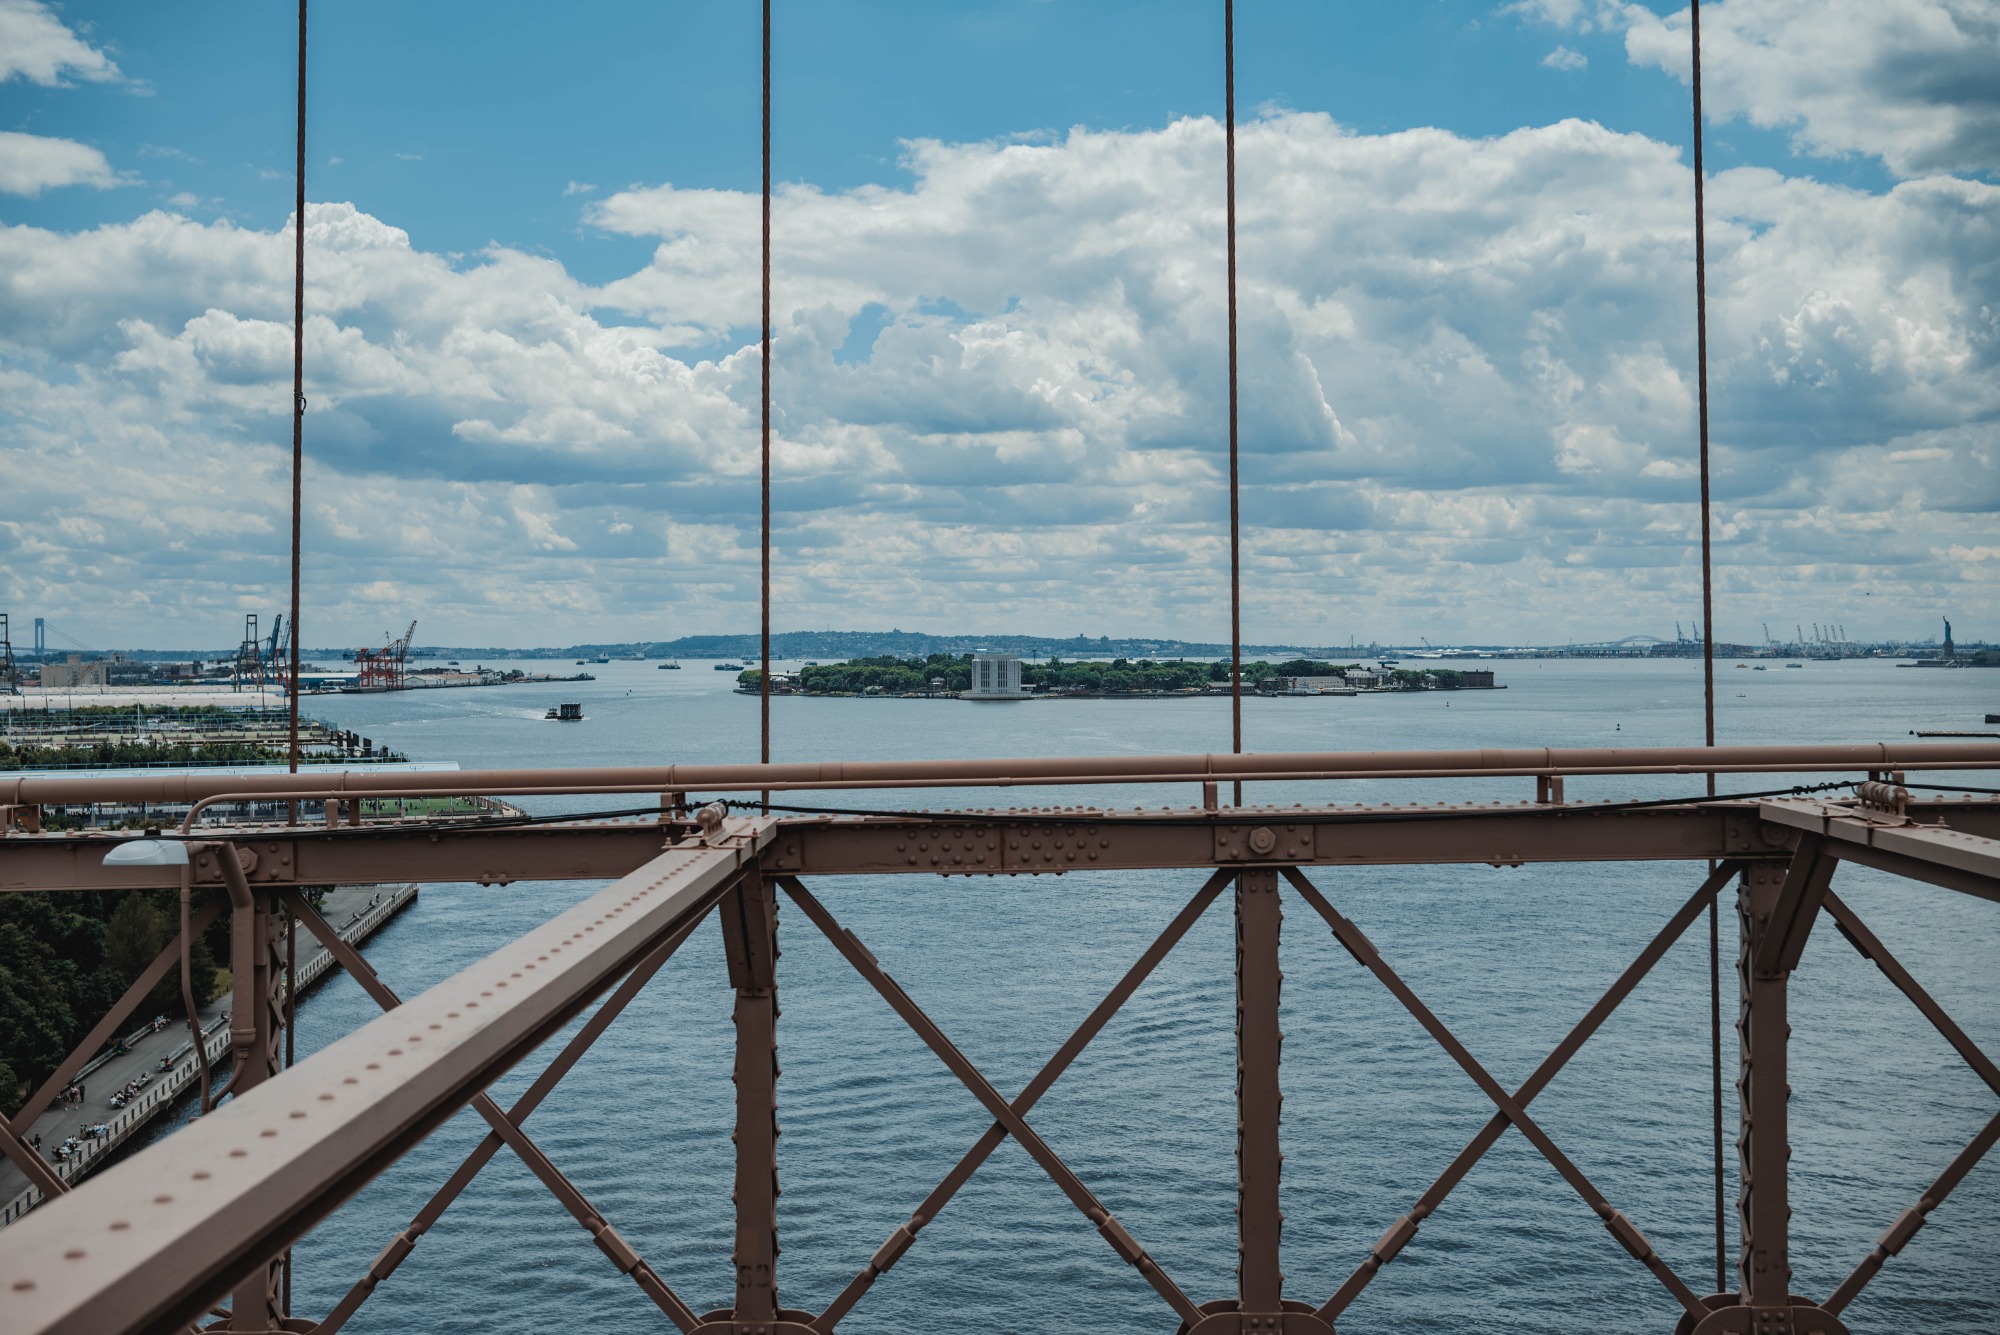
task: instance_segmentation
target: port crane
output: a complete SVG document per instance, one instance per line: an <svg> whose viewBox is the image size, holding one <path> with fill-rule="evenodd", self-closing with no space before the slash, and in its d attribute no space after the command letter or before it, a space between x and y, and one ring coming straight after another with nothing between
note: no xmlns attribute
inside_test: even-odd
<svg viewBox="0 0 2000 1335"><path fill-rule="evenodd" d="M289 643L280 643L287 630L284 612L275 616L273 627L264 656L270 678L279 685L282 690L289 690L296 684L290 681L289 666L281 652Z"/></svg>
<svg viewBox="0 0 2000 1335"><path fill-rule="evenodd" d="M259 616L246 613L243 637L239 644L232 670L232 689L240 691L248 687L261 689L265 682L262 643L258 628Z"/></svg>
<svg viewBox="0 0 2000 1335"><path fill-rule="evenodd" d="M413 620L401 638L389 641L379 650L364 648L357 650L355 658L359 671L357 685L363 690L400 690L406 687L406 664L417 623Z"/></svg>

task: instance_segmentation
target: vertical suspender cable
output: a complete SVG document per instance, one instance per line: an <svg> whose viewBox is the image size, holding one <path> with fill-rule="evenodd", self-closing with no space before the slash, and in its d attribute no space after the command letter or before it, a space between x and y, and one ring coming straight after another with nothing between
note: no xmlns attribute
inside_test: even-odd
<svg viewBox="0 0 2000 1335"><path fill-rule="evenodd" d="M1225 40L1225 112L1228 381L1230 594L1231 606L1231 687L1232 753L1242 753L1242 651L1241 642L1238 363L1235 119L1234 93L1233 0L1224 0ZM1243 797L1241 781L1233 784L1233 802L1240 807Z"/></svg>
<svg viewBox="0 0 2000 1335"><path fill-rule="evenodd" d="M771 303L772 280L771 183L771 0L763 0L762 73L762 233L761 402L761 555L760 760L770 763L771 633L771 373L772 344ZM768 808L769 795L766 791L762 800Z"/></svg>
<svg viewBox="0 0 2000 1335"><path fill-rule="evenodd" d="M299 690L302 642L298 631L301 600L302 532L303 419L306 403L303 391L303 324L305 291L307 32L308 0L298 0L298 30L295 165L295 213L294 352L289 666L287 748L289 772L297 773L300 760L299 729ZM288 1070L293 1061L296 1006L296 934L288 911L284 1007L285 1063ZM283 1312L291 1311L293 1252L287 1247L281 1258L281 1303ZM194 1024L198 1054L204 1042L198 1021ZM296 825L299 807L290 805L290 820ZM204 1104L208 1097L204 1071Z"/></svg>
<svg viewBox="0 0 2000 1335"><path fill-rule="evenodd" d="M292 459L292 509L290 598L290 637L288 707L288 760L290 772L297 773L300 758L298 700L301 642L300 638L303 429L303 341L305 225L307 0L299 0L296 122L295 209L294 361Z"/></svg>
<svg viewBox="0 0 2000 1335"><path fill-rule="evenodd" d="M1705 178L1701 81L1700 0L1691 0L1692 95L1699 446L1699 475L1702 583L1704 718L1706 747L1716 746L1714 665L1709 403L1705 253ZM1719 904L1719 894L1709 905L1711 1043L1716 1292L1724 1292L1727 1280ZM1715 774L1706 775L1708 795L1716 793Z"/></svg>

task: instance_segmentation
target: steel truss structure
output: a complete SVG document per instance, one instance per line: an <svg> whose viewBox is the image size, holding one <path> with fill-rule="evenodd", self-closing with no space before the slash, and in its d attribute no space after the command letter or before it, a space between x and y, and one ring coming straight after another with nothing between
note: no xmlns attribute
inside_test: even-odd
<svg viewBox="0 0 2000 1335"><path fill-rule="evenodd" d="M0 1235L0 1333L188 1331L338 1331L502 1148L518 1156L674 1329L711 1335L797 1335L833 1332L1005 1139L1016 1139L1106 1244L1145 1279L1184 1335L1326 1332L1510 1128L1519 1132L1660 1288L1659 1328L1683 1335L1842 1335L1845 1309L2000 1137L2000 1110L1828 1295L1791 1292L1786 984L1822 916L1907 997L2000 1099L2000 1071L1831 887L1840 862L1852 862L2000 901L2000 800L1914 796L1905 775L1927 769L2000 769L2000 747L1982 745L1114 758L1090 759L202 779L10 780L0 796L0 891L126 888L180 884L176 868L103 865L119 835L35 833L41 806L130 797L135 786L190 802L186 885L226 890L232 928L232 1096L186 1129L74 1190L47 1173L18 1133L169 969L206 920L199 914L10 1125L0 1124L0 1145L55 1198ZM777 1223L777 913L792 903L976 1099L992 1124L822 1312L789 1309L780 1300ZM1280 939L1289 895L1410 1014L1494 1106L1492 1116L1323 1300L1285 1294L1282 1268ZM735 1296L731 1308L697 1313L528 1135L527 1118L707 915L718 916L735 1000ZM1029 1120L1037 1104L1170 951L1227 891L1236 925L1239 1285L1233 1296L1189 1294ZM1663 860L1696 864L1687 898L1519 1088L1498 1082L1314 879L1328 866ZM1712 1294L1677 1273L1538 1121L1530 1106L1676 941L1732 885L1738 930L1739 1174L1737 1288ZM1048 874L1205 867L1209 877L1033 1079L1010 1099L970 1061L808 883L842 876ZM298 888L327 882L616 878L586 901L420 996L401 1000L314 910ZM471 1106L491 1131L330 1312L315 1321L289 1312L288 1246L458 1110ZM688 793L1089 783L1202 785L1200 806L1023 808L781 815L692 806ZM1222 807L1218 784L1319 776L1458 775L1532 777L1536 800L1462 805ZM279 987L292 952L281 918L323 939L385 1013L295 1067L279 1060L288 1018ZM358 797L395 791L644 793L659 804L646 818L358 822ZM1775 796L1589 804L1564 802L1563 779L1582 774L1726 773L1854 774L1848 796ZM198 823L201 806L239 797L253 791L324 804L325 824L233 828ZM601 997L595 1012L513 1104L502 1108L486 1089Z"/></svg>

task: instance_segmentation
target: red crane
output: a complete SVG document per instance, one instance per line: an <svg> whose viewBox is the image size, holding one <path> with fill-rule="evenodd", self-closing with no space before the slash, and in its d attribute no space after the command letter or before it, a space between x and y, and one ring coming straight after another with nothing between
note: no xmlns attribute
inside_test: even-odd
<svg viewBox="0 0 2000 1335"><path fill-rule="evenodd" d="M413 621L401 639L390 641L380 650L358 649L355 658L359 671L357 684L363 690L400 690L406 687L406 661L417 623Z"/></svg>

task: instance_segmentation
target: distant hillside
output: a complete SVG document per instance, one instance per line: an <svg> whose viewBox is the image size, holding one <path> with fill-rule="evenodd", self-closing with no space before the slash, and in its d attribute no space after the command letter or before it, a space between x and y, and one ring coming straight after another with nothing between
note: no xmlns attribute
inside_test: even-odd
<svg viewBox="0 0 2000 1335"><path fill-rule="evenodd" d="M820 659L832 661L874 656L924 657L936 653L958 654L982 651L1012 652L1028 657L1212 657L1229 655L1228 643L1192 642L1168 638L1052 637L1006 634L943 636L895 631L795 631L772 635L772 656L783 660ZM642 653L649 657L753 659L761 652L757 635L684 636L674 641L579 645L555 651L565 656L608 656ZM1299 645L1244 645L1246 654L1344 652Z"/></svg>

